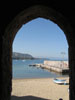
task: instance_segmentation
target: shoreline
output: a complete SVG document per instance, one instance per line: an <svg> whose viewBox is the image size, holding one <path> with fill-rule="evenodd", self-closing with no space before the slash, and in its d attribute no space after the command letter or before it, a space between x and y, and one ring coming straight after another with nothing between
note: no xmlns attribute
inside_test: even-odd
<svg viewBox="0 0 75 100"><path fill-rule="evenodd" d="M28 79L26 80L31 79L51 79L56 78L54 77L38 77L34 78L35 77L31 78L12 78L12 80L23 80ZM57 78L69 78L69 76L59 76L59 77L55 77Z"/></svg>
<svg viewBox="0 0 75 100"><path fill-rule="evenodd" d="M56 77L33 77L31 78L12 78L12 80L19 80L22 79L20 80L25 79L51 79ZM70 76L65 75L67 76L59 76L55 78L68 78Z"/></svg>

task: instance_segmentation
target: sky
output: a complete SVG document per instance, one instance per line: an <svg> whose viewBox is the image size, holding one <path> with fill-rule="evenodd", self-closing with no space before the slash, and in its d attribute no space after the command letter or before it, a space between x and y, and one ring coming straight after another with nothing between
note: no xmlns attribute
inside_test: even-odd
<svg viewBox="0 0 75 100"><path fill-rule="evenodd" d="M55 57L62 58L64 56L64 58L68 58L68 45L65 34L64 33L60 28L58 25L51 21L47 19L40 18L36 18L38 19L35 19L23 25L17 33L14 39L13 44L13 52L17 52L30 54L34 57L46 57L51 58L49 57L53 57L57 58ZM65 52L65 54L63 54L65 55L61 54L61 52Z"/></svg>

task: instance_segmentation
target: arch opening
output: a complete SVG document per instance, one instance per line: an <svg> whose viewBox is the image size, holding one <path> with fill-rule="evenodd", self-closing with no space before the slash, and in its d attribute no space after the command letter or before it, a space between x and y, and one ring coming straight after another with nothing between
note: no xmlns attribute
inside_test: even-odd
<svg viewBox="0 0 75 100"><path fill-rule="evenodd" d="M72 33L72 29L69 23L66 18L63 17L65 16L63 16L58 12L45 6L39 5L35 5L37 6L34 6L30 8L29 8L22 12L13 19L13 20L8 26L5 31L5 33L3 37L3 49L4 47L2 54L3 52L2 62L4 66L4 69L9 71L4 73L6 74L4 76L3 74L3 79L6 80L7 80L7 85L5 89L8 91L9 96L10 96L11 92L11 85L12 73L11 75L12 71L12 67L11 69L12 63L12 58L11 60L12 54L12 44L17 32L18 32L18 30L23 26L21 25L25 24L31 20L39 17L45 18L50 20L57 24L64 32L65 35L68 42L68 46L69 45L69 41L68 34ZM9 91L7 88L8 85L9 89ZM7 70L6 68L5 66L7 66ZM8 51L7 53L5 52ZM8 79L9 76L9 81Z"/></svg>
<svg viewBox="0 0 75 100"><path fill-rule="evenodd" d="M41 37L41 41L39 37L39 41L41 45L41 42L42 42L42 38L44 38L43 35L45 35L45 39L47 38L48 39L48 37L52 37L53 38L51 35L50 36L48 36L48 34L51 34L51 32L49 33L47 30L48 29L47 26L46 27L45 29L43 29L43 34L42 33L40 33L40 35L42 35L40 36ZM33 36L31 36L33 34L28 30L28 37L29 37L29 34L31 38L26 40L30 40L30 42L31 42L32 39L31 39ZM47 39L45 42L47 41L47 43L43 43L41 46L43 45L49 45L50 44L50 48L53 48L51 46L52 43L50 44L50 42L53 42L51 41L49 42L49 44L47 44L48 42ZM42 20L42 22L47 19L37 18L37 22L39 20L41 21ZM21 32L21 34L25 34L25 33L27 34L26 32L27 32L27 30L24 30L24 33L22 33L22 30L20 32ZM26 27L26 23L25 26L22 26L25 27L22 29L26 28L29 29L29 28ZM38 37L36 32L37 30L35 32L35 34L38 39ZM37 48L35 46L37 45L38 46L37 42L36 45L34 46L35 47L34 49ZM22 42L23 43L24 42L24 44L26 46L27 44L25 44L25 41ZM30 30L33 30L30 26ZM44 34L44 32L46 30L47 32L45 32L46 34ZM42 26L41 22L40 23L39 25L41 24L41 26ZM63 32L60 33L60 34L63 34ZM51 40L51 38L49 38L49 40ZM43 49L45 49L45 46L44 47ZM40 26L37 26L37 27L40 27ZM34 30L35 30L35 27L34 27ZM49 48L48 46L47 49ZM34 19L35 21L36 19ZM49 21L49 23L51 22ZM25 36L23 35L23 37ZM62 37L64 36L62 35ZM46 51L44 53L46 53ZM39 28L38 28L39 31ZM42 32L42 29L41 32ZM55 33L56 34L57 32ZM47 34L47 37L46 37ZM60 39L60 36L59 39ZM22 41L22 40L19 40ZM38 47L41 48L41 47ZM60 48L60 47L57 47ZM33 20L32 21L33 22ZM59 34L58 35L59 36ZM28 38L26 37L26 38ZM22 39L20 38L20 39ZM27 41L26 42L27 43ZM19 44L20 45L20 43ZM25 48L27 48L25 47ZM41 20L40 19L41 19ZM34 22L35 23L35 22ZM51 23L52 24L52 23ZM47 25L47 24L46 24ZM36 26L36 25L35 25ZM56 25L55 25L56 26ZM50 26L51 27L51 26ZM43 27L42 27L43 28ZM54 28L55 29L55 28ZM57 29L58 30L58 29ZM32 31L33 32L33 31ZM47 32L48 32L48 33ZM52 32L53 33L53 32ZM18 33L17 33L18 34ZM19 33L20 34L20 33ZM39 34L39 33L38 33ZM42 37L41 36L42 36ZM61 40L62 40L62 39ZM14 40L15 41L15 40ZM38 41L38 40L37 40ZM60 41L60 40L59 40ZM35 42L35 41L34 41ZM43 41L44 42L44 41ZM31 43L30 43L31 44ZM22 45L22 44L21 44ZM30 46L30 45L29 45ZM21 48L22 48L22 47ZM24 48L24 47L23 47ZM38 51L38 50L37 51ZM44 50L43 50L44 51ZM59 52L60 53L60 52ZM48 55L47 56L48 56Z"/></svg>

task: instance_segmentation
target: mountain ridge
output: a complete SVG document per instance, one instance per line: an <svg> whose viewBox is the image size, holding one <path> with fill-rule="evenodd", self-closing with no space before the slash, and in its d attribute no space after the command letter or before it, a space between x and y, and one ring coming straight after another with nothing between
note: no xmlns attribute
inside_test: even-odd
<svg viewBox="0 0 75 100"><path fill-rule="evenodd" d="M34 57L32 55L28 54L21 53L17 52L12 52L12 59L34 59Z"/></svg>

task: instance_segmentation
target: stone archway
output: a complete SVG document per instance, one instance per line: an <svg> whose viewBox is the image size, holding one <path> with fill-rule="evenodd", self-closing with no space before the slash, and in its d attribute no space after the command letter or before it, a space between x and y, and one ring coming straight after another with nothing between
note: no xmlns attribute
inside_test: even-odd
<svg viewBox="0 0 75 100"><path fill-rule="evenodd" d="M15 36L17 32L21 27L24 23L25 24L31 20L36 18L40 17L53 21L55 23L63 30L68 42L68 46L70 44L69 35L71 32L72 34L72 29L69 23L65 17L61 14L50 8L45 6L40 5L36 5L36 6L31 7L27 9L26 9L16 16L13 20L7 27L5 31L5 33L3 37L3 45L2 49L3 47L3 53L2 51L3 55L2 59L3 69L3 81L4 79L3 84L4 88L3 90L3 94L6 99L6 100L10 100L11 92L12 88L11 90L11 86L12 82L11 83L12 77L12 66L11 68L12 64L12 57L11 59L12 53L12 44ZM6 84L4 83L7 82Z"/></svg>

